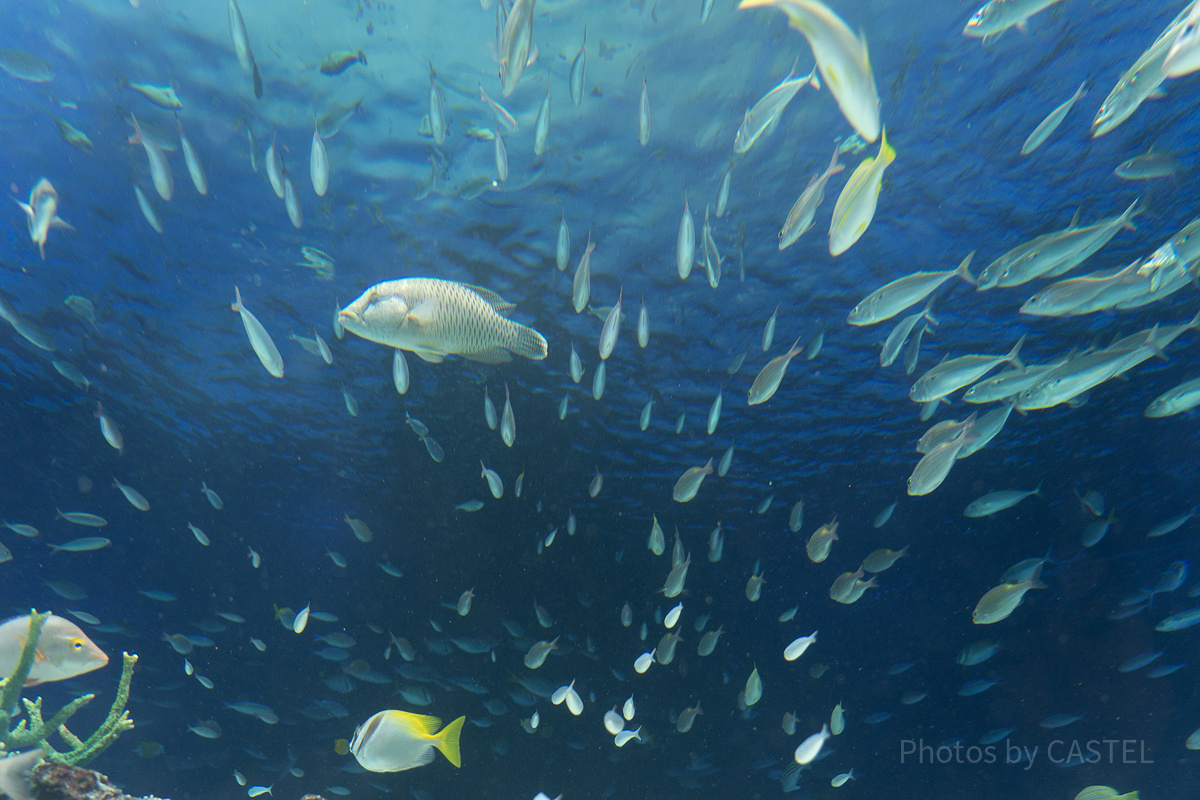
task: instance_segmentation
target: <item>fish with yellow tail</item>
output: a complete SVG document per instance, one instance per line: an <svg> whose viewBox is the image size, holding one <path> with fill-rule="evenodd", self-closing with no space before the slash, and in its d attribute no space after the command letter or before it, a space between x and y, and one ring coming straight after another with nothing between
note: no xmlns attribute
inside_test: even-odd
<svg viewBox="0 0 1200 800"><path fill-rule="evenodd" d="M546 358L548 351L546 339L535 329L509 320L504 316L514 307L491 290L450 281L430 278L406 278L375 284L338 314L338 319L345 329L365 339L414 353L427 362L440 363L447 356L455 355L481 363L502 363L510 361L513 353L536 361Z"/></svg>
<svg viewBox="0 0 1200 800"><path fill-rule="evenodd" d="M47 179L41 178L31 191L29 204L13 199L26 214L30 238L38 247L42 260L45 260L44 249L50 228L61 228L73 230L72 226L57 216L59 197L55 189Z"/></svg>
<svg viewBox="0 0 1200 800"><path fill-rule="evenodd" d="M349 745L349 750L364 769L373 772L395 772L407 770L429 763L434 757L433 750L438 748L454 767L461 767L460 736L465 717L460 717L439 731L441 720L436 717L416 714L397 710L386 710L377 713L357 728Z"/></svg>
<svg viewBox="0 0 1200 800"><path fill-rule="evenodd" d="M895 160L896 152L887 141L886 130L883 130L879 152L876 157L869 157L860 163L843 189L835 206L829 233L829 251L832 256L837 256L849 249L865 232L874 216L885 170Z"/></svg>
<svg viewBox="0 0 1200 800"><path fill-rule="evenodd" d="M66 680L103 667L108 663L108 656L96 646L78 626L62 617L50 615L44 623L38 640L35 660L24 686L32 686L47 682ZM28 635L29 615L8 619L0 625L0 676L9 676L16 670Z"/></svg>

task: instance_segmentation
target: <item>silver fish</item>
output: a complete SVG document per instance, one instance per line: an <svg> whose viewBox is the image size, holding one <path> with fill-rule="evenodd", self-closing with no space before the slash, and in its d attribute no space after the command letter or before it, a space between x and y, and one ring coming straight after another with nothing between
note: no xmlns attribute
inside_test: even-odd
<svg viewBox="0 0 1200 800"><path fill-rule="evenodd" d="M754 105L751 109L747 110L735 137L734 153L746 153L768 128L778 124L779 118L786 107L803 86L810 84L816 89L821 89L816 66L807 76L797 77L798 58L787 77Z"/></svg>
<svg viewBox="0 0 1200 800"><path fill-rule="evenodd" d="M426 361L439 364L449 354L484 363L502 363L511 360L512 354L539 360L547 356L548 346L544 337L534 329L509 320L502 316L514 307L489 290L455 282L429 278L407 278L375 284L340 312L338 317L345 329L368 340L413 352Z"/></svg>

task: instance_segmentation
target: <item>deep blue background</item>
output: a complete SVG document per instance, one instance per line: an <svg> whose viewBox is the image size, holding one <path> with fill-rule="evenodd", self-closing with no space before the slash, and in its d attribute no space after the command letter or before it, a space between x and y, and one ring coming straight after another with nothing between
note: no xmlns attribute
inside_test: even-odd
<svg viewBox="0 0 1200 800"><path fill-rule="evenodd" d="M511 98L502 99L493 61L495 14L467 0L435 6L249 3L242 7L267 90L256 102L230 48L223 4L69 3L31 7L8 0L0 45L31 50L55 64L57 79L41 86L0 75L0 172L20 200L42 175L54 182L75 232L52 230L43 264L14 203L4 215L0 292L53 335L59 351L94 382L79 393L6 325L0 337L0 517L41 528L37 541L0 531L15 560L0 566L0 599L8 609L85 610L122 629L92 632L105 651L141 655L130 708L138 726L94 764L141 795L241 797L231 770L267 786L288 766L288 745L306 777L281 779L275 797L344 785L357 796L422 787L438 797L626 796L771 796L796 744L778 725L784 711L797 711L800 736L817 729L842 699L848 730L801 780L802 794L1069 796L1095 782L1155 798L1186 797L1196 759L1181 743L1200 723L1193 665L1160 680L1115 671L1125 657L1166 648L1158 664L1195 660L1197 631L1154 633L1159 618L1196 604L1183 589L1127 621L1107 614L1179 558L1196 559L1195 520L1165 539L1145 540L1149 527L1196 504L1195 418L1143 419L1151 398L1197 373L1190 334L1122 380L1096 388L1086 406L1013 416L1004 432L927 498L902 497L922 431L902 368L879 369L877 349L891 327L847 328L845 313L876 286L914 270L951 268L971 249L978 268L1033 235L1118 213L1140 195L1144 213L1081 270L1118 267L1148 253L1195 216L1196 78L1180 78L1107 137L1089 138L1090 119L1115 81L1180 9L1174 4L1064 1L986 47L959 32L976 8L958 3L839 3L834 8L868 39L889 140L896 150L871 228L847 254L832 260L824 237L833 202L859 157L831 183L813 230L781 255L775 235L792 202L849 129L828 93L800 92L775 133L735 160L729 214L712 222L727 268L719 290L675 275L674 242L685 191L698 221L714 198L742 113L811 52L778 11L740 12L722 0L702 27L698 2L538 3L533 35L540 53ZM331 331L332 314L372 283L414 274L468 281L500 291L551 342L548 360L496 366L410 361L413 389L395 394L387 349ZM339 668L314 656L310 634L346 629L360 641L353 654L390 673L374 624L416 643L439 717L487 720L490 697L509 706L489 727L465 727L462 771L437 763L399 776L346 775L332 745L378 709L406 706L391 684L337 695L319 681ZM978 294L959 281L944 287L923 363L968 352L1004 352L1024 332L1029 363L1196 313L1192 288L1142 310L1064 320L1020 318L1016 310L1038 285ZM1098 737L1144 741L1154 763L980 768L900 764L902 740L937 742L1011 726L1019 746ZM176 150L172 202L154 196L142 148L128 146L128 114L171 135L176 122L123 85L125 80L173 83L184 103L181 123L204 158L211 192L197 196ZM593 304L612 304L621 288L629 318L600 403L589 396L601 320L570 310L570 277L552 266L561 213L572 230L572 269L592 231ZM677 662L636 677L632 660L658 638L653 612L674 605L655 594L671 565L644 549L652 513L692 552ZM588 708L578 720L542 699L537 736L518 727L530 711L508 697L530 642L562 634L560 649L535 676L555 687L576 678ZM1051 551L1057 561L1011 619L985 630L970 624L970 609L1011 563ZM455 188L492 173L492 145L463 136L470 126L495 126L476 93L480 83L521 120L507 142L512 174L504 190L457 198ZM318 201L305 174L314 114L361 99L361 110L327 143L333 172L329 197ZM816 361L795 360L772 402L748 409L744 392L769 357L825 326L826 346ZM912 549L856 606L830 602L827 586L875 547ZM217 687L202 689L162 638L226 610L247 617L188 657ZM266 375L229 307L235 282L284 355L286 379ZM54 519L54 508L104 514L113 547L92 554L50 553L45 544L88 534ZM304 228L294 231L262 173L273 130L304 204ZM669 499L675 479L736 442L733 469L684 507ZM1114 177L1113 167L1153 145L1181 155L1176 178L1133 184ZM827 563L810 564L786 513L803 496L806 535L837 513L841 537ZM1044 494L990 520L964 520L961 508L992 488L1031 488L1044 480ZM649 744L615 750L599 717L633 693ZM1072 492L1099 489L1116 509L1116 527L1095 549L1079 547L1087 516ZM419 132L432 58L447 106L451 134L439 154ZM1029 131L1086 78L1090 89L1054 136L1029 158L1017 154ZM511 451L482 422L483 387L500 404L509 385L519 432ZM298 636L272 621L274 607L311 605L341 617ZM428 649L448 634L492 637L497 659ZM371 64L328 79L315 66L326 53L363 46ZM531 127L548 79L553 103L549 153L534 160ZM697 659L692 622L704 612L727 631L713 658ZM587 25L587 98L574 108L565 81ZM323 248L338 262L331 283L298 265L301 244ZM973 669L954 663L961 646L999 637L1001 653ZM98 399L125 430L125 453L107 447L93 414ZM96 142L88 155L61 141L47 111L67 118ZM283 719L275 728L221 707L243 699L269 703ZM636 145L636 106L644 67L651 105L651 145ZM329 368L286 339L316 329L334 348ZM436 465L404 422L405 411L425 422L448 456ZM350 716L317 723L296 712L317 697L342 701ZM734 700L755 663L767 687L747 719ZM151 195L167 231L156 235L138 212L130 180ZM794 665L779 658L786 643L818 628L819 643ZM651 346L637 349L631 322L641 298L651 313ZM138 513L110 486L113 475L146 494L153 509ZM506 479L506 497L492 502L479 475L480 458ZM96 303L95 329L61 305L70 293ZM760 558L768 581L757 605L744 598L745 581ZM705 712L688 735L674 733L674 715L699 700ZM727 535L724 561L707 563L707 534L720 521ZM115 666L76 682L111 699ZM344 513L370 522L377 538L363 546L341 520ZM1073 727L1046 732L1038 721L1063 711L1088 715ZM714 436L703 433L709 403L723 389L725 413ZM961 682L985 676L1002 682L978 697L957 697ZM70 579L90 596L64 601L42 583ZM442 606L473 586L477 597L467 619ZM773 353L760 352L762 324L780 306ZM443 192L414 200L434 158ZM216 718L224 737L201 740L186 725ZM572 342L588 370L578 388L567 375ZM221 493L227 507L214 512L199 491L202 480ZM899 496L895 518L879 531L870 520ZM535 626L534 599L556 618L551 632ZM132 750L142 741L162 743L163 754L144 760ZM834 791L828 778L853 767L860 779ZM156 604L137 589L169 589L179 600ZM489 500L474 516L452 510L470 497ZM62 703L74 684L46 687L47 703ZM449 683L467 677L490 690L482 697ZM360 417L345 413L343 385L360 401ZM651 429L638 431L638 414L655 398ZM599 498L586 495L596 468L606 476ZM85 732L105 710L95 707L76 718ZM189 520L211 535L210 549L191 538ZM624 602L636 612L632 631L617 622ZM556 543L538 556L537 540L557 527ZM514 641L500 621L518 621L527 637ZM912 689L930 693L914 707L898 703ZM324 549L345 553L349 569L335 568ZM404 569L398 580L375 566L384 559ZM872 727L863 718L883 710L896 717ZM776 500L763 517L751 510L770 493ZM747 362L734 377L725 368L742 351ZM795 623L775 618L799 603ZM959 402L938 418L967 415Z"/></svg>

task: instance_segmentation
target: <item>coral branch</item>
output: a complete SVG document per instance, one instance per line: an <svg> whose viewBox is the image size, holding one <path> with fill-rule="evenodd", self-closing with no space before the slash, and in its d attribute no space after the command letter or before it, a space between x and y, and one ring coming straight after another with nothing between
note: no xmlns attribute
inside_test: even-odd
<svg viewBox="0 0 1200 800"><path fill-rule="evenodd" d="M0 680L0 748L13 751L33 746L44 749L46 761L77 765L85 763L107 749L120 734L135 727L126 709L137 656L124 652L122 671L117 693L106 719L92 735L84 741L67 729L66 724L72 715L95 697L90 694L76 698L46 720L42 716L42 698L21 699L27 719L21 720L15 728L10 727L20 691L32 667L42 627L50 613L39 614L31 609L29 633L23 648L21 659L12 675ZM60 753L48 744L47 738L57 733L69 749Z"/></svg>

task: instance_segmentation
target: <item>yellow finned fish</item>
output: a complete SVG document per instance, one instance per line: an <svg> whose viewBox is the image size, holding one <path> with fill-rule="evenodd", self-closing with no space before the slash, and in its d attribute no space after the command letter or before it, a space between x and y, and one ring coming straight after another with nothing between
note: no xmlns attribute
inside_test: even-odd
<svg viewBox="0 0 1200 800"><path fill-rule="evenodd" d="M433 760L433 749L438 748L455 767L461 767L459 740L465 717L459 717L439 732L441 721L436 717L395 710L385 710L375 714L356 730L349 747L361 766L371 772L398 772L426 764Z"/></svg>

